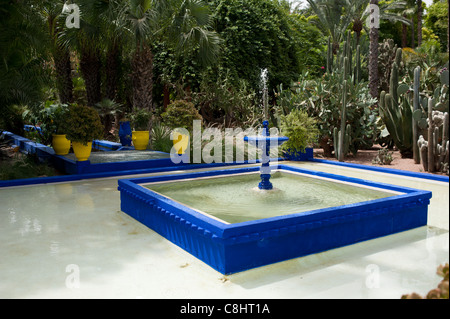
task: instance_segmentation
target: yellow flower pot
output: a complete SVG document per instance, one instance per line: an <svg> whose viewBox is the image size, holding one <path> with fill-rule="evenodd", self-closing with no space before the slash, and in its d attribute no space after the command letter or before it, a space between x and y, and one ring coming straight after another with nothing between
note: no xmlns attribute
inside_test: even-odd
<svg viewBox="0 0 450 319"><path fill-rule="evenodd" d="M149 143L149 131L133 131L132 134L132 141L135 148L135 150L146 150Z"/></svg>
<svg viewBox="0 0 450 319"><path fill-rule="evenodd" d="M52 145L56 155L66 155L70 152L71 143L66 137L66 135L58 135L54 134L53 136Z"/></svg>
<svg viewBox="0 0 450 319"><path fill-rule="evenodd" d="M189 144L189 135L185 135L177 132L175 132L175 139L173 140L173 144L175 149L177 152L177 154L181 155L185 153Z"/></svg>
<svg viewBox="0 0 450 319"><path fill-rule="evenodd" d="M72 146L76 157L78 161L87 161L89 158L91 153L92 147L92 142L87 143L87 145L83 145L82 143L76 142L72 142Z"/></svg>

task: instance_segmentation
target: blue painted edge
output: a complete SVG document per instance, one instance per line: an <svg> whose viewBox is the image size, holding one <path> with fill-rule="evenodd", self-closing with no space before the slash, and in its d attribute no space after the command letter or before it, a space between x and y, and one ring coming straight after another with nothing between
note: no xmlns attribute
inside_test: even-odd
<svg viewBox="0 0 450 319"><path fill-rule="evenodd" d="M426 173L420 173L416 172L404 171L396 169L365 165L327 160L319 159L310 159L309 161L313 162L333 165L352 168L373 171L390 174L399 175L410 177L425 179L437 181L442 182L449 182L449 176L438 175Z"/></svg>
<svg viewBox="0 0 450 319"><path fill-rule="evenodd" d="M151 228L220 272L225 274L237 272L272 263L363 241L426 225L427 221L427 208L433 193L406 187L386 184L322 172L314 171L282 164L274 168L347 182L401 192L402 193L387 198L287 215L234 224L227 224L192 210L183 205L139 185L151 182L166 181L173 181L181 179L253 172L257 173L259 167L239 168L187 173L169 176L156 176L118 180L118 189L121 193L121 210ZM305 247L301 245L286 245L291 238L299 242L299 233L303 238L307 239ZM347 231L361 221L365 222L356 235ZM337 231L344 236L335 243ZM320 236L321 240L313 239L311 234ZM344 228L335 228L341 223ZM313 244L314 249L308 246Z"/></svg>
<svg viewBox="0 0 450 319"><path fill-rule="evenodd" d="M161 199L171 205L179 206L186 210L187 207L139 185L158 182L168 182L182 180L199 178L225 176L253 172L259 172L259 166L252 167L248 167L209 171L193 172L171 175L140 177L121 180L118 181L119 187L126 185L135 191ZM273 165L272 168L285 171L304 174L312 178L317 177L321 177L342 182L346 182L359 185L397 192L404 193L403 195L395 195L391 197L377 200L372 200L370 203L377 205L401 198L406 198L419 195L424 196L429 200L432 196L431 192L412 188L350 177L295 167L288 164ZM291 214L287 216L280 216L268 218L261 220L231 224L218 223L219 227L227 237L236 235L243 226L247 227L253 225L260 225L279 221L283 223L288 218L292 218L299 217L303 219L310 212L303 212L299 214ZM209 223L218 224L215 220L205 215L194 212L195 219ZM326 212L335 211L337 207L332 207L311 211L316 217L318 212ZM341 206L342 209L355 208L361 205L367 205L368 201L359 203Z"/></svg>
<svg viewBox="0 0 450 319"><path fill-rule="evenodd" d="M24 179L8 180L0 181L0 188L18 186L34 185L41 184L58 183L83 180L100 178L117 177L129 175L139 175L163 172L169 172L183 170L194 170L207 168L220 167L243 165L254 164L252 163L245 162L243 163L222 163L200 164L191 164L179 165L168 167L153 168L133 170L111 171L107 172L66 175L47 177L43 177ZM283 161L280 157L279 161Z"/></svg>

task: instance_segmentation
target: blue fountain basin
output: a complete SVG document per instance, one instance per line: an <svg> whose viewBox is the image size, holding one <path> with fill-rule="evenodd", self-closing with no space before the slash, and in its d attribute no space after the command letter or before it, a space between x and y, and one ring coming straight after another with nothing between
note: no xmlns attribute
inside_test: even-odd
<svg viewBox="0 0 450 319"><path fill-rule="evenodd" d="M289 174L301 174L314 179L324 179L363 188L370 188L393 193L387 197L373 200L365 200L351 204L293 212L265 218L233 222L229 222L154 191L145 186L151 183L166 183L181 182L187 180L223 178L238 174L258 174L259 167L233 169L119 180L119 189L121 196L121 210L212 267L223 274L230 274L269 264L320 252L396 233L426 225L431 192L384 184L331 174L307 170L285 165L274 167ZM245 215L244 208L234 207L232 213ZM231 208L235 198L228 198L230 205L223 205ZM193 190L187 189L188 195ZM306 186L300 183L299 188ZM281 198L281 211L283 206Z"/></svg>

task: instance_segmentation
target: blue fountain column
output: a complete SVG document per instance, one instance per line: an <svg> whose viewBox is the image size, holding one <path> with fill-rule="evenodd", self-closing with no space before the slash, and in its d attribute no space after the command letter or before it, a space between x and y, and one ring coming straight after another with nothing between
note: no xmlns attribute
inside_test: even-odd
<svg viewBox="0 0 450 319"><path fill-rule="evenodd" d="M243 140L250 144L255 146L262 150L262 164L260 169L260 173L261 181L259 184L259 189L265 190L269 190L273 189L273 185L270 181L271 176L270 157L270 152L271 148L280 146L290 138L282 136L280 137L278 136L270 137L269 125L269 121L264 121L262 134L258 136L245 136Z"/></svg>
<svg viewBox="0 0 450 319"><path fill-rule="evenodd" d="M260 173L261 181L258 185L259 189L265 190L269 190L273 189L273 185L270 181L271 174L270 161L270 132L268 127L269 123L268 121L263 121L263 131L262 133L264 138L258 141L258 143L263 145L258 145L258 147L262 149L262 164L260 169Z"/></svg>

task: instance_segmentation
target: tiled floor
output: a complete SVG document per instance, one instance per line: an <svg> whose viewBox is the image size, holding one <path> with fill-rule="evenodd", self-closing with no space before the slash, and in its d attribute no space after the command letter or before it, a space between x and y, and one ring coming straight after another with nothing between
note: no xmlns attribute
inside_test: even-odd
<svg viewBox="0 0 450 319"><path fill-rule="evenodd" d="M120 201L116 178L31 186L13 187L0 189L0 298L264 298L400 298L402 294L416 292L423 295L437 286L441 279L435 274L437 266L448 261L449 251L449 183L439 182L316 163L291 163L302 167L387 183L433 191L433 197L430 205L428 226L393 235L228 276L224 276L120 211Z"/></svg>

